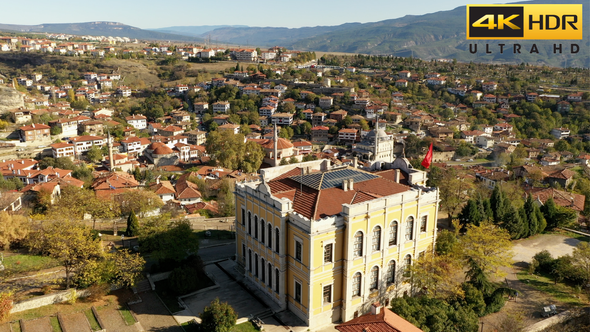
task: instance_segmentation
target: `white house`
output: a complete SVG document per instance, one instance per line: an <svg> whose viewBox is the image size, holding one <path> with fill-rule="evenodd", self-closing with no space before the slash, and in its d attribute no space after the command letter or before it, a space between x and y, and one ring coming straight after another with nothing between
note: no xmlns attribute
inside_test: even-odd
<svg viewBox="0 0 590 332"><path fill-rule="evenodd" d="M129 125L130 125L137 129L141 130L147 128L147 119L145 116L141 115L132 115L134 116L129 116L125 118Z"/></svg>

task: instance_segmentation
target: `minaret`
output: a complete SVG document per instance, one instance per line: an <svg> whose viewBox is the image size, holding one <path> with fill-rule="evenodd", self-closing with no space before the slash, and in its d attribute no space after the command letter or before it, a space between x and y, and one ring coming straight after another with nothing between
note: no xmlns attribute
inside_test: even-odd
<svg viewBox="0 0 590 332"><path fill-rule="evenodd" d="M110 130L108 130L108 145L109 161L110 171L112 172L114 169L114 163L112 147L113 148L112 140L110 134Z"/></svg>
<svg viewBox="0 0 590 332"><path fill-rule="evenodd" d="M379 122L379 118L380 117L376 116L375 129L374 128L375 134L375 146L374 157L374 161L377 161L378 151L378 136Z"/></svg>
<svg viewBox="0 0 590 332"><path fill-rule="evenodd" d="M277 154L278 148L278 141L277 126L275 122L274 127L274 139L273 137L274 142L274 146L273 155L275 162L275 166L279 165Z"/></svg>

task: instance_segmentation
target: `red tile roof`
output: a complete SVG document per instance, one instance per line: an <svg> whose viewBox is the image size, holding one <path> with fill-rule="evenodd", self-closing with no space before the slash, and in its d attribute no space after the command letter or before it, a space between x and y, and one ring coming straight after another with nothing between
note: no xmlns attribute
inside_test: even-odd
<svg viewBox="0 0 590 332"><path fill-rule="evenodd" d="M336 326L335 328L341 332L423 332L423 331L385 307L377 314L368 313L342 324Z"/></svg>

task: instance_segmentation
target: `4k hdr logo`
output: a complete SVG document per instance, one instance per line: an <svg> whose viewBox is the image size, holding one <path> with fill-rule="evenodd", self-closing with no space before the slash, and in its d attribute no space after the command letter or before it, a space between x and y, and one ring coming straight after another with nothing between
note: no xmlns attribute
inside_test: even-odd
<svg viewBox="0 0 590 332"><path fill-rule="evenodd" d="M567 4L563 5L467 5L467 39L499 39L564 40L575 40L582 39L583 25L582 19L583 5L579 4Z"/></svg>

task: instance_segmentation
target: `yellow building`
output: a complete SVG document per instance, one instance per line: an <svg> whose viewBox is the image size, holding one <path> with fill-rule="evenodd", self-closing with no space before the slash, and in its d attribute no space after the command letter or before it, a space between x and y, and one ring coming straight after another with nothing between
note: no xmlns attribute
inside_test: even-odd
<svg viewBox="0 0 590 332"><path fill-rule="evenodd" d="M428 248L434 245L439 198L437 189L425 187L426 173L412 168L405 159L399 158L389 165L389 170L372 173L350 167L331 167L329 160L313 161L261 170L262 180L236 184L237 263L249 285L260 291L261 297L278 310L289 309L313 329L330 323L349 320L370 310L370 305L378 300L387 306L390 298L411 291L403 275L404 268Z"/></svg>

